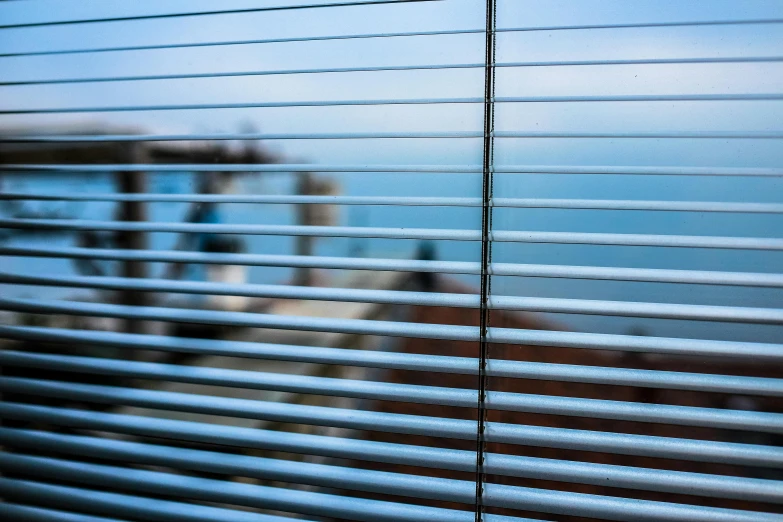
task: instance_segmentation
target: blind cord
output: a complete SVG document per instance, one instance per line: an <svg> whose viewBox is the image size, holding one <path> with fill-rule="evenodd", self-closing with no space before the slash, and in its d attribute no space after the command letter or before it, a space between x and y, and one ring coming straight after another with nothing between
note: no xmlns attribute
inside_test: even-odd
<svg viewBox="0 0 783 522"><path fill-rule="evenodd" d="M489 326L489 297L491 293L491 249L493 172L494 108L496 4L496 0L487 0L486 9L485 80L484 105L484 133L482 195L481 273L479 363L477 422L476 477L476 494L475 517L476 522L482 522L484 513L483 493L485 480L484 455L486 447L485 438L486 416L486 398L488 379L487 373L488 343L487 335Z"/></svg>

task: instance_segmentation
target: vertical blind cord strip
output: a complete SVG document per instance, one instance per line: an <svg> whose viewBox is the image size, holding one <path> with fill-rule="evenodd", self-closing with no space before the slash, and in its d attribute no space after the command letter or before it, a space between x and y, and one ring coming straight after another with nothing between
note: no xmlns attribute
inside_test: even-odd
<svg viewBox="0 0 783 522"><path fill-rule="evenodd" d="M486 405L488 380L487 372L488 346L487 336L489 325L489 303L491 275L489 269L491 265L491 251L492 243L490 238L492 209L491 204L492 199L494 108L494 94L495 33L496 21L495 15L496 5L495 0L486 0L485 62L484 123L483 151L481 241L481 260L479 326L479 344L477 395L476 471L475 488L475 522L483 522L485 514L484 491L486 478L485 465L485 454L486 448L485 431L487 419L487 409Z"/></svg>
<svg viewBox="0 0 783 522"><path fill-rule="evenodd" d="M321 377L306 375L290 375L219 368L181 366L157 363L105 360L98 358L37 354L6 350L0 353L0 361L10 366L121 377L239 388L377 400L381 400L471 408L476 404L475 390L464 388L452 388ZM783 434L783 414L765 412L592 399L485 390L482 407L484 411L493 410L668 424L686 426L697 426L747 431ZM486 377L486 371L479 375Z"/></svg>
<svg viewBox="0 0 783 522"><path fill-rule="evenodd" d="M419 64L295 69L280 69L200 73L156 74L104 77L55 78L0 81L0 87L11 87L15 86L72 84L118 82L152 81L163 81L189 79L204 79L307 74L326 74L405 71L473 69L485 68L483 63L454 63L452 64ZM746 57L708 57L649 59L601 60L565 61L509 62L496 63L494 67L505 68L519 68L628 65L727 64L758 63L773 63L783 61L782 56L750 56Z"/></svg>
<svg viewBox="0 0 783 522"><path fill-rule="evenodd" d="M45 257L75 259L116 260L133 260L157 262L175 262L205 264L235 264L249 266L271 266L392 271L429 272L447 274L481 274L481 262L441 261L430 261L409 259L356 258L284 255L214 253L152 250L97 249L74 247L29 247L0 245L0 255L26 257ZM490 267L490 274L500 276L533 277L646 282L766 287L777 288L783 287L783 275L772 273L731 272L588 266L499 263L493 262Z"/></svg>
<svg viewBox="0 0 783 522"><path fill-rule="evenodd" d="M35 396L64 398L88 402L242 418L345 428L411 435L421 435L471 441L476 439L476 421L449 418L390 413L252 400L133 388L125 388L0 376L0 391ZM594 431L490 422L485 430L486 442L587 451L606 453L775 468L783 466L783 448L764 445Z"/></svg>
<svg viewBox="0 0 783 522"><path fill-rule="evenodd" d="M10 340L121 348L135 350L158 350L167 352L247 358L253 359L347 365L364 367L472 375L478 375L478 358L373 351L294 345L176 337L42 327L10 326L0 325L0 335ZM489 360L486 370L488 376L645 387L781 397L783 393L783 379L621 368L533 362L498 359Z"/></svg>
<svg viewBox="0 0 783 522"><path fill-rule="evenodd" d="M6 418L124 434L236 447L340 458L470 472L475 471L475 451L352 439L348 440L332 437L209 424L195 422L57 408L5 402L0 404L0 418ZM487 453L485 466L488 474L618 487L632 489L776 503L783 503L783 492L778 481L759 479L569 461L504 454Z"/></svg>

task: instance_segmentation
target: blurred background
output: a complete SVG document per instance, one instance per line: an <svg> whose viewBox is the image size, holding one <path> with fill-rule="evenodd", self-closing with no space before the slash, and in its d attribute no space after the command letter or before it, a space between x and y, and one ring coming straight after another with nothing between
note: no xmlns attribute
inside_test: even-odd
<svg viewBox="0 0 783 522"><path fill-rule="evenodd" d="M210 1L37 1L0 3L0 233L2 317L10 349L186 366L475 389L476 377L311 362L250 360L144 344L134 349L105 337L46 337L48 328L400 353L478 357L478 339L430 339L381 331L365 333L258 324L210 324L191 313L172 320L107 312L106 304L305 318L477 326L482 242L447 238L482 230L486 3L474 0L345 6L40 26L36 22L147 15L219 9ZM641 246L558 239L493 241L491 296L521 297L615 302L621 310L558 314L546 300L488 314L496 328L767 344L768 358L662 350L553 348L546 343L492 343L489 358L557 364L781 378L780 356L783 252L783 97L783 4L761 0L727 1L498 0L497 10L492 232L642 234ZM2 370L7 375L306 405L476 420L474 407L432 405L269 390L252 390L140 378L117 370L60 372L54 363L8 358ZM709 408L781 413L780 395L660 389L653 386L500 378L490 381L490 390ZM39 390L46 404L141 416L470 450L476 441L337 426L255 419L95 403ZM491 422L781 446L780 431L606 420L586 413L567 416L491 411ZM491 445L488 451L536 457L780 480L780 467L658 459L544 444ZM774 501L548 481L534 477L495 477L496 482L615 496L779 512ZM593 267L749 274L758 284L695 284L667 271L673 282L553 275L558 267ZM700 320L688 311L678 319L621 309L624 302L741 307L774 317L767 320ZM473 474L248 449L248 454L472 480ZM767 239L765 248L685 248L648 245L651 236ZM219 10L301 5L301 0L225 1ZM146 291L109 278L154 279L147 290L174 281L171 291ZM502 512L558 520L580 519L567 514L532 509ZM249 225L247 232L199 230L188 225ZM433 300L422 303L382 292L430 292ZM402 198L459 198L457 201L400 205ZM324 237L299 227L353 227ZM10 385L5 398L42 403ZM141 230L118 230L110 222L145 222ZM404 500L460 509L459 502ZM328 289L358 289L350 299ZM145 251L139 259L122 255L122 250ZM204 441L178 444L216 450ZM455 306L451 294L474 300ZM226 254L225 263L203 260Z"/></svg>

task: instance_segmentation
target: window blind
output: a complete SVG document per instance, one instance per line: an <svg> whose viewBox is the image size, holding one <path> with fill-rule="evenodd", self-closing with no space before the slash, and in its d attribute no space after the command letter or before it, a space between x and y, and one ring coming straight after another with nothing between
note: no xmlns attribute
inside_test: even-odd
<svg viewBox="0 0 783 522"><path fill-rule="evenodd" d="M576 520L753 522L783 520L783 305L780 115L783 90L782 9L768 4L676 6L467 0L276 1L67 6L34 0L0 5L0 91L0 256L0 369L0 514L9 521L281 521L285 520L434 521Z"/></svg>

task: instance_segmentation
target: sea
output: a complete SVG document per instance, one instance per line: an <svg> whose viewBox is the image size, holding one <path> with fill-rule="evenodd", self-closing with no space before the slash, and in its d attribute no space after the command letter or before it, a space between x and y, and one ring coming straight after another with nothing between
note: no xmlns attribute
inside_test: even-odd
<svg viewBox="0 0 783 522"><path fill-rule="evenodd" d="M495 174L493 190L495 197L551 197L566 198L780 202L783 198L783 187L777 178L507 174ZM750 237L783 237L783 215L767 214L533 209L494 209L492 230L554 231ZM779 273L783 270L783 252L708 249L500 243L493 245L492 262ZM576 299L773 308L783 308L783 289L494 276L491 294ZM592 332L770 342L781 342L782 326L561 314L540 314L568 329ZM317 173L336 182L343 195L430 196L480 197L483 184L480 173ZM480 208L461 208L368 206L341 206L336 209L338 225L373 227L480 229ZM6 173L3 178L2 191L38 193L112 193L115 189L113 174L53 174ZM386 258L411 258L420 244L414 240L325 238L315 241L315 255ZM292 205L227 203L219 208L222 223L295 225L295 211ZM22 214L97 220L112 220L115 202L55 202L25 201ZM237 175L232 191L242 194L293 194L297 175L289 172ZM4 272L66 275L79 273L70 259L3 257L1 264ZM194 191L198 172L147 173L150 193L181 194ZM31 234L10 233L0 238L4 244L53 247L75 246L73 233ZM260 254L293 254L294 240L290 236L244 236L247 252ZM435 241L436 259L456 261L480 261L480 244L473 242ZM68 288L0 285L2 296L68 299L80 295L80 291ZM149 203L149 219L156 222L181 222L188 210L188 203ZM253 283L282 283L291 280L291 269L283 267L249 267L248 280ZM175 234L151 233L148 240L151 249L171 250L178 238ZM185 277L199 281L205 279L204 267L189 266ZM477 275L448 275L472 286L478 288ZM0 212L5 218L20 210L2 202ZM160 277L163 266L152 264L150 277ZM332 281L341 281L340 273L333 273Z"/></svg>

